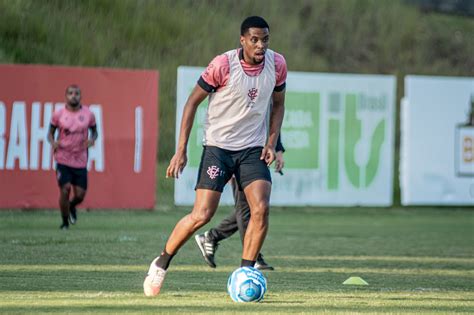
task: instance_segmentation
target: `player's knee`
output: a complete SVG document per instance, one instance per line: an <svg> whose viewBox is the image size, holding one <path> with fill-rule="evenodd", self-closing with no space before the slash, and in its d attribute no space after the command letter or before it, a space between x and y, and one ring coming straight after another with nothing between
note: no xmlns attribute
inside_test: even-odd
<svg viewBox="0 0 474 315"><path fill-rule="evenodd" d="M76 202L82 202L84 200L85 196L85 192L78 192L80 193L76 193L78 194L73 197L78 201Z"/></svg>
<svg viewBox="0 0 474 315"><path fill-rule="evenodd" d="M266 202L260 202L262 203L258 203L252 210L251 208L251 218L254 218L256 221L264 223L268 221L269 209L269 204Z"/></svg>
<svg viewBox="0 0 474 315"><path fill-rule="evenodd" d="M67 183L60 187L60 190L61 194L65 195L69 195L72 188L71 184Z"/></svg>
<svg viewBox="0 0 474 315"><path fill-rule="evenodd" d="M200 227L206 224L212 219L213 213L214 212L209 209L205 208L201 209L195 209L191 214L191 219L194 223L196 225Z"/></svg>

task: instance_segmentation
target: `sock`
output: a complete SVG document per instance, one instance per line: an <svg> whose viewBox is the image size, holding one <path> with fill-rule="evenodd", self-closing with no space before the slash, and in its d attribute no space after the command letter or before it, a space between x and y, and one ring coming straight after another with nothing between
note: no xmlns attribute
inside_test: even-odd
<svg viewBox="0 0 474 315"><path fill-rule="evenodd" d="M254 267L256 261L242 259L241 262L241 267Z"/></svg>
<svg viewBox="0 0 474 315"><path fill-rule="evenodd" d="M64 225L68 226L69 225L68 216L62 216L63 224Z"/></svg>
<svg viewBox="0 0 474 315"><path fill-rule="evenodd" d="M156 262L156 266L157 266L165 270L167 270L171 261L175 254L168 254L165 249L163 251Z"/></svg>

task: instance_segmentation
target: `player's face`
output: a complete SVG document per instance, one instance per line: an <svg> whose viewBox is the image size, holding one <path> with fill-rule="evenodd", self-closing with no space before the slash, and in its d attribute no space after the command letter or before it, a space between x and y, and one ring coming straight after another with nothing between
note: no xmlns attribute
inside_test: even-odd
<svg viewBox="0 0 474 315"><path fill-rule="evenodd" d="M66 96L67 102L70 106L75 107L79 105L81 100L81 92L79 88L73 87L69 87L66 92Z"/></svg>
<svg viewBox="0 0 474 315"><path fill-rule="evenodd" d="M240 37L240 42L242 46L244 54L244 58L247 63L252 64L260 64L264 59L265 53L268 47L270 37L268 28L250 28L244 35Z"/></svg>

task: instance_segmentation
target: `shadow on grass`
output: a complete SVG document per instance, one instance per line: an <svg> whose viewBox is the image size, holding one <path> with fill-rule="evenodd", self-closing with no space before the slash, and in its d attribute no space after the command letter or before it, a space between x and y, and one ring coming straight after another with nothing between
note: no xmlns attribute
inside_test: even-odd
<svg viewBox="0 0 474 315"><path fill-rule="evenodd" d="M249 312L256 313L306 313L329 312L333 313L340 312L355 312L380 313L385 312L408 313L437 313L466 312L472 311L470 307L456 306L442 306L438 305L434 306L382 306L366 305L342 306L327 305L317 306L306 306L292 305L285 308L286 301L272 303L264 302L257 304L230 304L218 306L180 305L171 306L155 305L104 305L96 306L92 305L82 306L42 306L26 307L22 306L16 307L0 307L0 313L16 314L20 314L36 312L59 313L126 313L130 312L143 313L175 313L180 314L203 313L215 313L219 314L228 313L237 313L248 314Z"/></svg>
<svg viewBox="0 0 474 315"><path fill-rule="evenodd" d="M400 290L414 292L429 291L445 291L449 290L470 291L473 287L468 277L445 275L412 275L408 276L395 273L375 274L367 272L361 276L369 282L370 286L343 286L342 283L350 274L325 271L323 272L300 272L296 273L282 272L265 273L272 292L276 293L308 291L312 292L341 290L347 292L370 292L384 290ZM0 271L0 291L89 291L128 292L141 292L145 272L119 271L55 271L23 270L19 272L13 271ZM209 292L221 292L225 291L228 276L230 272L224 271L220 272L216 271L205 273L198 271L175 271L168 274L164 287L167 292L194 291L202 291L204 287Z"/></svg>

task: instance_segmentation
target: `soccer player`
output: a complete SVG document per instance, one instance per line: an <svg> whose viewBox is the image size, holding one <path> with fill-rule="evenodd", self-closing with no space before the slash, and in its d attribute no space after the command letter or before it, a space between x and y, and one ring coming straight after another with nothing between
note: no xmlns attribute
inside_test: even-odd
<svg viewBox="0 0 474 315"><path fill-rule="evenodd" d="M69 228L69 221L75 225L77 218L77 213L76 206L82 202L86 194L87 186L87 170L88 148L93 146L98 136L95 117L88 107L81 105L81 89L76 85L69 85L66 90L66 104L64 108L54 112L49 129L48 136L48 141L52 145L54 152L54 157L57 163L56 170L56 175L60 191L59 202L62 219L62 223L59 229L66 230ZM59 128L59 134L57 139L55 139L55 130ZM70 201L71 190L73 193L73 197ZM89 129L92 133L89 139Z"/></svg>
<svg viewBox="0 0 474 315"><path fill-rule="evenodd" d="M192 211L178 222L169 237L161 254L152 261L144 282L144 292L146 296L155 296L160 292L170 261L184 243L201 227L210 221L217 208L223 188L230 178L235 175L239 189L243 190L250 207L251 215L244 240L241 266L253 266L264 241L268 227L269 201L271 189L271 178L268 166L275 160L275 148L284 114L285 84L287 71L284 57L268 49L270 37L270 29L266 21L261 17L253 16L244 20L241 25L240 36L241 48L231 50L214 58L201 76L186 102L183 113L177 150L166 171L167 177L178 178L187 162L187 144L197 108L204 99L209 96L209 102L205 125L202 156L197 179L195 203ZM270 113L270 122L268 123L268 113Z"/></svg>
<svg viewBox="0 0 474 315"><path fill-rule="evenodd" d="M228 238L238 230L240 234L241 240L243 244L245 234L250 217L250 208L244 193L239 189L234 176L231 181L234 199L234 211L220 222L217 226L203 233L195 236L195 240L207 264L212 268L216 268L215 258L214 257L220 241ZM284 166L283 154L285 150L281 142L280 137L278 137L276 148L275 171L283 175L282 170ZM274 270L274 268L265 261L262 254L259 252L254 267L260 270Z"/></svg>

